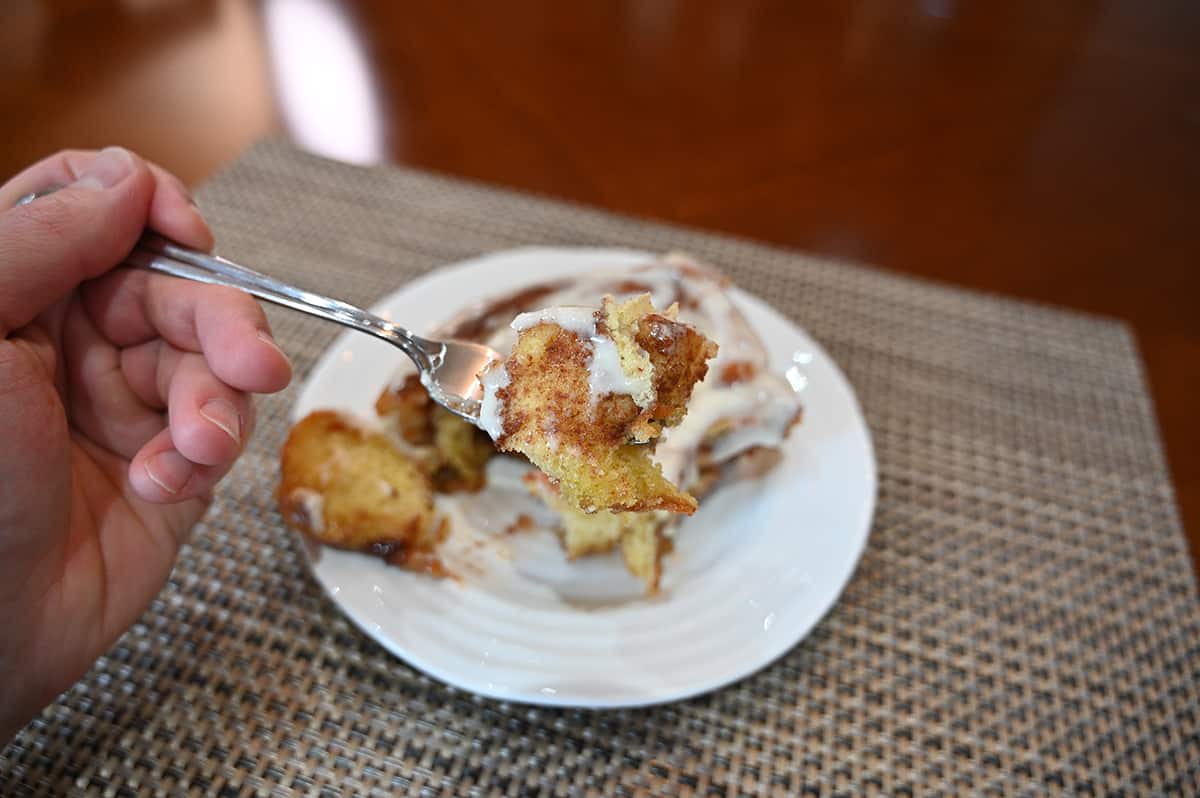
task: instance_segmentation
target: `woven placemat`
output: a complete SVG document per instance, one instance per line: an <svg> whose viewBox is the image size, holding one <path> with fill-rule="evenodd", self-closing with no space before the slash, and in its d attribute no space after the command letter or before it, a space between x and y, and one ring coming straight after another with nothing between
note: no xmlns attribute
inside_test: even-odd
<svg viewBox="0 0 1200 798"><path fill-rule="evenodd" d="M1119 323L914 281L733 239L619 217L411 171L355 168L305 155L280 142L257 145L200 193L225 254L310 287L366 305L429 269L483 252L528 244L625 246L686 250L716 265L821 340L855 385L874 436L880 468L878 511L868 548L840 603L808 638L764 672L709 696L652 709L602 712L543 709L500 703L445 687L400 662L353 628L317 587L272 505L277 459L295 389L261 403L258 433L150 611L90 672L0 752L0 794L389 795L458 796L1200 794L1200 605L1134 341ZM292 313L272 309L274 329L303 376L339 330Z"/></svg>

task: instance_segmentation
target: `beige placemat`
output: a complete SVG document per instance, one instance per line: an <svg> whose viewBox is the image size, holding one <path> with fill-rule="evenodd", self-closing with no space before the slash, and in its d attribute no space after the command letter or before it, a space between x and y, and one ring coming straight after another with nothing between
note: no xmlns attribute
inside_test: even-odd
<svg viewBox="0 0 1200 798"><path fill-rule="evenodd" d="M654 250L685 249L715 264L821 340L855 384L872 430L881 471L878 512L868 549L841 602L808 638L766 671L707 697L651 709L608 712L548 710L505 704L448 689L390 656L348 623L307 574L300 551L272 508L277 456L294 390L262 403L258 433L154 606L96 667L0 752L0 793L139 795L739 795L1200 794L1200 606L1136 349L1127 328L1113 322L913 281L719 236L648 223L400 169L365 170L321 160L270 141L257 146L200 193L225 254L357 303L368 304L426 270L483 252L527 244L624 245ZM303 375L339 331L286 311L270 311L277 335Z"/></svg>

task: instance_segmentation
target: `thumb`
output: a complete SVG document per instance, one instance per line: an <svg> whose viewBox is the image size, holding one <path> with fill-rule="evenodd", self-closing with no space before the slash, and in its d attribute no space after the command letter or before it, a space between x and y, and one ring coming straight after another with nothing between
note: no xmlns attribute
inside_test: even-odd
<svg viewBox="0 0 1200 798"><path fill-rule="evenodd" d="M103 150L85 166L73 183L36 201L0 212L0 338L25 325L84 280L93 278L120 264L133 247L145 228L154 191L154 178L147 164L125 149L114 147Z"/></svg>

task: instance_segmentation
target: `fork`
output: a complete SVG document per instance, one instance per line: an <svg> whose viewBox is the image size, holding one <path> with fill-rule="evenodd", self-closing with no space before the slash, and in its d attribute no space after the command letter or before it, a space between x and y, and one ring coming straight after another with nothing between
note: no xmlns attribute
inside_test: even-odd
<svg viewBox="0 0 1200 798"><path fill-rule="evenodd" d="M498 352L482 344L457 340L435 340L421 337L394 323L348 303L299 288L223 258L187 248L148 231L126 259L126 264L198 282L236 288L261 299L364 332L388 342L404 352L419 369L421 382L433 400L451 412L478 426L483 391L478 375L492 362L502 360Z"/></svg>

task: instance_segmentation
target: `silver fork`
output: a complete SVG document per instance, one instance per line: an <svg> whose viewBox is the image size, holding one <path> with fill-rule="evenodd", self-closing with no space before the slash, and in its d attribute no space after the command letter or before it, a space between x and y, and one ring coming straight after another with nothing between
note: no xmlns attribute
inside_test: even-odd
<svg viewBox="0 0 1200 798"><path fill-rule="evenodd" d="M189 249L148 231L126 260L127 264L194 281L237 288L259 298L367 333L390 343L408 355L420 372L420 379L434 401L473 424L478 425L483 390L478 375L489 364L502 358L495 350L477 343L456 340L440 341L423 338L400 326L348 303L298 288L223 258Z"/></svg>

